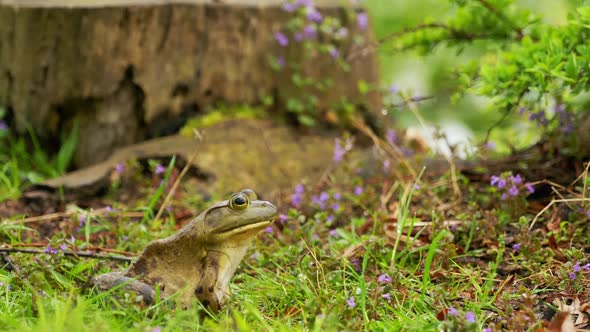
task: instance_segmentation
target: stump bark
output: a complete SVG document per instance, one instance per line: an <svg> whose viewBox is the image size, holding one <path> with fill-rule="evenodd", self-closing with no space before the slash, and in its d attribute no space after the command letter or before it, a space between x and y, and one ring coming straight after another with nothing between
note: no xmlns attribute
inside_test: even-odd
<svg viewBox="0 0 590 332"><path fill-rule="evenodd" d="M14 118L12 125L19 133L26 133L29 124L40 138L46 141L56 140L76 123L79 127L78 147L74 162L78 166L88 165L107 158L115 148L159 134L147 132L149 128L163 127L161 122L183 113L199 113L215 102L257 104L262 97L273 96L279 109L294 94L305 94L306 90L294 85L289 71L275 71L269 65L269 56L304 54L303 44L291 42L287 48L278 45L272 34L281 30L291 14L281 9L282 1L208 1L204 0L164 1L114 0L0 0L0 106L7 108ZM301 72L313 75L331 77L335 84L322 94L317 108L326 109L345 96L353 103L375 110L380 109L380 98L376 92L360 93L356 82L378 83L377 64L374 54L353 57L348 71L342 70L328 58L301 63ZM325 1L316 4L321 13L338 17L353 35L340 46L341 54L347 54L354 45L353 39L360 37L367 43L371 41L370 29L360 30L349 14L351 10Z"/></svg>

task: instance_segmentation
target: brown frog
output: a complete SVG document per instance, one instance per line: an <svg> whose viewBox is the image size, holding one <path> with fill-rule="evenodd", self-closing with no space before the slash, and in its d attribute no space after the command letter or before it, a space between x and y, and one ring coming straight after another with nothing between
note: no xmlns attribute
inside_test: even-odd
<svg viewBox="0 0 590 332"><path fill-rule="evenodd" d="M203 212L175 234L166 238L150 242L135 262L125 271L108 273L92 278L90 282L98 291L105 291L117 286L134 291L148 304L154 303L156 296L156 287L160 292L160 297L165 298L177 293L177 303L185 308L190 306L195 297L206 307L215 312L221 307L229 294L229 282L248 248L250 240L261 230L272 223L277 214L277 208L269 202L258 200L256 194L251 189L245 189L232 195L228 200L217 203Z"/></svg>

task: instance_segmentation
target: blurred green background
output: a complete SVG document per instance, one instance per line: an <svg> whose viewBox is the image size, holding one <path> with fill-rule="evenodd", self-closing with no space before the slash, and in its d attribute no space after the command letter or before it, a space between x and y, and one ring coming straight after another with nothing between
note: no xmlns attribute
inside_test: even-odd
<svg viewBox="0 0 590 332"><path fill-rule="evenodd" d="M464 97L458 104L452 104L450 98L454 88L450 70L477 58L483 51L475 45L459 53L454 49L439 47L431 55L423 56L414 51L394 52L384 44L378 50L383 85L388 86L393 83L397 88L407 91L413 96L437 96L433 100L421 102L419 108L422 115L433 125L439 125L449 136L450 141L469 140L474 143L484 137L488 128L502 116L485 110L488 100L471 96ZM452 15L453 3L447 0L415 0L411 1L391 0L366 0L363 5L368 9L377 40L390 34L421 23L426 20L439 21L447 15ZM549 24L559 25L566 22L568 12L578 6L589 3L589 1L561 0L523 0L513 2L517 6L526 8ZM541 134L531 124L517 117L510 121L507 127L493 132L491 138L498 146L506 148L512 144L524 146L535 140ZM390 112L398 127L419 126L416 118L410 111ZM512 142L508 142L507 137L515 138Z"/></svg>

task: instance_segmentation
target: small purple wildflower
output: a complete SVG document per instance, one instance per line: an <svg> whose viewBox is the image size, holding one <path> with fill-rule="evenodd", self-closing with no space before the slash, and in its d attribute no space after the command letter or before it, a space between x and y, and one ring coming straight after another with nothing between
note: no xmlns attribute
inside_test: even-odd
<svg viewBox="0 0 590 332"><path fill-rule="evenodd" d="M342 197L340 193L338 192L336 192L332 194L332 197L336 200L338 201L341 200Z"/></svg>
<svg viewBox="0 0 590 332"><path fill-rule="evenodd" d="M334 203L333 205L332 203L331 209L334 211L338 211L340 209L340 205L338 203Z"/></svg>
<svg viewBox="0 0 590 332"><path fill-rule="evenodd" d="M329 193L325 192L327 191L322 191L324 192L321 192L319 197L321 201L326 202L330 197Z"/></svg>
<svg viewBox="0 0 590 332"><path fill-rule="evenodd" d="M520 248L521 248L521 244L519 243L515 243L512 247L512 248L515 252L519 252Z"/></svg>
<svg viewBox="0 0 590 332"><path fill-rule="evenodd" d="M314 7L312 6L308 6L307 9L307 19L311 21L316 23L320 23L323 21L323 17L319 11Z"/></svg>
<svg viewBox="0 0 590 332"><path fill-rule="evenodd" d="M280 46L284 46L283 47L288 45L289 41L287 36L281 32L276 32L274 35L275 39Z"/></svg>
<svg viewBox="0 0 590 332"><path fill-rule="evenodd" d="M449 307L448 312L449 315L453 316L457 316L458 314L457 310L453 307Z"/></svg>
<svg viewBox="0 0 590 332"><path fill-rule="evenodd" d="M360 260L357 258L355 258L351 260L351 262L354 267L355 271L360 272L361 270Z"/></svg>
<svg viewBox="0 0 590 332"><path fill-rule="evenodd" d="M71 234L69 241L70 243L74 244L75 242L75 237L72 235Z"/></svg>
<svg viewBox="0 0 590 332"><path fill-rule="evenodd" d="M151 332L161 332L162 328L159 326L157 326L153 328Z"/></svg>
<svg viewBox="0 0 590 332"><path fill-rule="evenodd" d="M300 5L296 3L286 2L285 2L282 7L284 11L288 12L292 12L296 10L299 6Z"/></svg>
<svg viewBox="0 0 590 332"><path fill-rule="evenodd" d="M105 209L106 212L109 213L110 213L115 211L115 209L110 206L106 206Z"/></svg>
<svg viewBox="0 0 590 332"><path fill-rule="evenodd" d="M272 234L274 231L273 227L271 226L269 226L265 228L264 231L264 232L268 234Z"/></svg>
<svg viewBox="0 0 590 332"><path fill-rule="evenodd" d="M586 216L589 217L590 217L590 210L589 208L586 212Z"/></svg>
<svg viewBox="0 0 590 332"><path fill-rule="evenodd" d="M569 278L572 280L574 280L578 277L577 276L575 272L571 272L569 274Z"/></svg>
<svg viewBox="0 0 590 332"><path fill-rule="evenodd" d="M518 174L514 176L509 176L509 180L515 184L517 185L522 183L522 178L520 174Z"/></svg>
<svg viewBox="0 0 590 332"><path fill-rule="evenodd" d="M525 187L530 194L534 193L535 191L534 186L530 183L525 183Z"/></svg>
<svg viewBox="0 0 590 332"><path fill-rule="evenodd" d="M574 266L573 267L573 271L576 273L580 272L581 270L580 262L576 262Z"/></svg>
<svg viewBox="0 0 590 332"><path fill-rule="evenodd" d="M354 195L359 196L363 193L363 188L360 186L356 186L354 189Z"/></svg>
<svg viewBox="0 0 590 332"><path fill-rule="evenodd" d="M391 297L390 293L385 293L384 295L383 293L381 297L384 299L389 301L390 299L391 301Z"/></svg>
<svg viewBox="0 0 590 332"><path fill-rule="evenodd" d="M44 250L43 252L45 253L52 254L56 254L59 252L50 245L48 245Z"/></svg>
<svg viewBox="0 0 590 332"><path fill-rule="evenodd" d="M392 129L388 129L386 132L386 139L389 144L394 145L396 144L398 138L397 135L396 131Z"/></svg>
<svg viewBox="0 0 590 332"><path fill-rule="evenodd" d="M583 267L582 265L582 269L588 272L590 272L590 263L585 264Z"/></svg>
<svg viewBox="0 0 590 332"><path fill-rule="evenodd" d="M313 1L311 0L296 0L295 2L296 4L301 6L308 7L313 6Z"/></svg>
<svg viewBox="0 0 590 332"><path fill-rule="evenodd" d="M488 327L486 327L481 331L484 332L493 332L492 328Z"/></svg>
<svg viewBox="0 0 590 332"><path fill-rule="evenodd" d="M394 94L398 92L399 90L398 86L395 84L390 84L388 88L388 92L391 94Z"/></svg>
<svg viewBox="0 0 590 332"><path fill-rule="evenodd" d="M471 311L468 311L465 315L465 320L470 323L474 323L476 322L476 318L475 314Z"/></svg>
<svg viewBox="0 0 590 332"><path fill-rule="evenodd" d="M158 175L163 174L166 172L166 168L160 164L157 164L154 170L154 174Z"/></svg>
<svg viewBox="0 0 590 332"><path fill-rule="evenodd" d="M506 187L507 181L501 178L498 180L497 187L501 189L502 188Z"/></svg>
<svg viewBox="0 0 590 332"><path fill-rule="evenodd" d="M123 242L124 241L128 241L129 237L125 235L123 236L122 237Z"/></svg>
<svg viewBox="0 0 590 332"><path fill-rule="evenodd" d="M291 205L296 208L300 207L301 203L302 203L303 197L304 188L303 184L298 184L295 188L295 192L291 197Z"/></svg>
<svg viewBox="0 0 590 332"><path fill-rule="evenodd" d="M59 246L59 250L64 251L67 249L67 244L64 243Z"/></svg>
<svg viewBox="0 0 590 332"><path fill-rule="evenodd" d="M2 121L0 121L0 132L3 131L9 130L8 129L8 124L7 126L6 122Z"/></svg>
<svg viewBox="0 0 590 332"><path fill-rule="evenodd" d="M387 274L383 273L385 274L381 274L377 279L377 282L383 284L387 284L392 282L392 278Z"/></svg>
<svg viewBox="0 0 590 332"><path fill-rule="evenodd" d="M368 16L366 12L362 12L357 15L357 22L358 26L361 30L365 30L368 26Z"/></svg>
<svg viewBox="0 0 590 332"><path fill-rule="evenodd" d="M519 192L518 188L517 187L513 185L508 191L509 195L513 196L517 196Z"/></svg>
<svg viewBox="0 0 590 332"><path fill-rule="evenodd" d="M336 37L341 39L345 38L348 34L348 29L346 27L342 27L336 31Z"/></svg>
<svg viewBox="0 0 590 332"><path fill-rule="evenodd" d="M334 47L332 47L329 52L330 56L334 59L336 59L339 57L339 53L340 54L338 49Z"/></svg>
<svg viewBox="0 0 590 332"><path fill-rule="evenodd" d="M500 179L501 178L495 175L492 175L491 178L490 185L493 186L495 186L499 181Z"/></svg>
<svg viewBox="0 0 590 332"><path fill-rule="evenodd" d="M288 216L285 214L281 213L279 216L279 220L281 223L285 223L288 219Z"/></svg>
<svg viewBox="0 0 590 332"><path fill-rule="evenodd" d="M286 62L285 58L282 56L277 56L276 61L277 64L280 69L281 69L285 66Z"/></svg>
<svg viewBox="0 0 590 332"><path fill-rule="evenodd" d="M252 259L256 261L258 260L259 255L260 254L256 252L254 253L250 256L251 258Z"/></svg>
<svg viewBox="0 0 590 332"><path fill-rule="evenodd" d="M329 225L330 224L334 221L334 215L331 214L326 217L326 221Z"/></svg>
<svg viewBox="0 0 590 332"><path fill-rule="evenodd" d="M504 201L508 199L509 195L507 193L503 193L501 196L501 200Z"/></svg>
<svg viewBox="0 0 590 332"><path fill-rule="evenodd" d="M84 214L82 214L78 216L79 226L80 227L81 227L85 226L86 222L86 215Z"/></svg>
<svg viewBox="0 0 590 332"><path fill-rule="evenodd" d="M492 151L496 149L496 144L494 142L490 141L489 141L485 143L484 147L488 150Z"/></svg>
<svg viewBox="0 0 590 332"><path fill-rule="evenodd" d="M413 187L415 189L413 190L418 190L422 187L417 183L415 183Z"/></svg>
<svg viewBox="0 0 590 332"><path fill-rule="evenodd" d="M317 35L317 28L313 25L306 25L303 29L302 36L307 39L315 39Z"/></svg>
<svg viewBox="0 0 590 332"><path fill-rule="evenodd" d="M333 237L337 237L338 235L337 230L335 229L333 229L329 231L328 234L329 236Z"/></svg>
<svg viewBox="0 0 590 332"><path fill-rule="evenodd" d="M341 140L337 138L335 140L334 152L333 157L333 161L337 163L341 162L344 156L347 151L345 149L341 144Z"/></svg>
<svg viewBox="0 0 590 332"><path fill-rule="evenodd" d="M125 165L121 163L118 163L115 167L115 173L120 175L121 174L125 171Z"/></svg>
<svg viewBox="0 0 590 332"><path fill-rule="evenodd" d="M349 308L353 308L356 307L356 304L354 296L352 296L347 300L347 304Z"/></svg>

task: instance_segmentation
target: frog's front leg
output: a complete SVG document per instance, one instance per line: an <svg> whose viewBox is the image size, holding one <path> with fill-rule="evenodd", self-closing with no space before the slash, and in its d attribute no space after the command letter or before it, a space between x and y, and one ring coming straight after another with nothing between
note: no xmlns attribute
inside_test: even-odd
<svg viewBox="0 0 590 332"><path fill-rule="evenodd" d="M114 288L118 288L132 291L141 296L144 303L150 305L155 303L156 293L153 287L148 284L130 277L126 277L123 272L112 272L93 277L90 281L91 286L101 292L107 291Z"/></svg>

